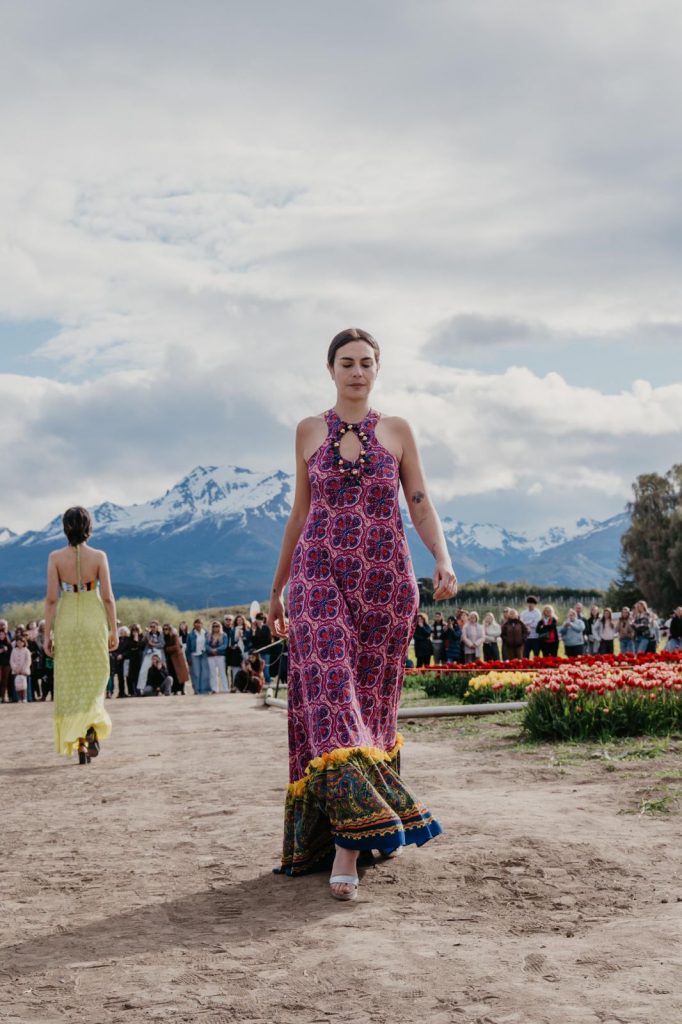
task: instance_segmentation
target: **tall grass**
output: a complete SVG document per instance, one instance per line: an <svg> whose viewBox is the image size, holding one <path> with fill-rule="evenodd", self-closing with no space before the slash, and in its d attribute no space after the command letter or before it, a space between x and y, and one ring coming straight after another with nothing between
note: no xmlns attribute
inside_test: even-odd
<svg viewBox="0 0 682 1024"><path fill-rule="evenodd" d="M183 620L191 623L198 616L208 621L214 618L222 619L225 614L248 613L248 606L244 605L204 609L196 609L182 610L172 603L161 600L122 597L117 600L117 617L121 623L128 626L136 622L144 628L154 619L163 624L168 622L176 626ZM8 620L11 629L31 621L40 621L44 616L44 601L33 601L31 602L17 602L5 605L0 608L0 617Z"/></svg>

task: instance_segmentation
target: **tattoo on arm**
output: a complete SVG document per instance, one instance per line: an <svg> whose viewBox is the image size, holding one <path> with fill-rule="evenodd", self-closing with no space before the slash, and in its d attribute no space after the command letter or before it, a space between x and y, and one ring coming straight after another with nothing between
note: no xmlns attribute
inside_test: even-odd
<svg viewBox="0 0 682 1024"><path fill-rule="evenodd" d="M412 503L418 504L422 502L425 498L425 494L420 491L415 491L412 496Z"/></svg>

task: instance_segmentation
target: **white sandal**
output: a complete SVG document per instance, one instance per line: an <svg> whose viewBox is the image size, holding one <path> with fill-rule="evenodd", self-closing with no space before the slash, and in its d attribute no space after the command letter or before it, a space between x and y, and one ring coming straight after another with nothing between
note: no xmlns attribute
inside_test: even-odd
<svg viewBox="0 0 682 1024"><path fill-rule="evenodd" d="M329 882L330 887L337 884L351 885L354 887L351 892L341 893L337 893L330 889L332 897L341 901L351 901L357 898L359 882L358 876L344 875L331 875Z"/></svg>

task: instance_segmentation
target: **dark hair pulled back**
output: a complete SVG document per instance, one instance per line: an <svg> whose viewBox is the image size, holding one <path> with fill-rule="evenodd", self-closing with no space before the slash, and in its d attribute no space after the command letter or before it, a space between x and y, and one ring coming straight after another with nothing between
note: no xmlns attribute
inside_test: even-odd
<svg viewBox="0 0 682 1024"><path fill-rule="evenodd" d="M337 334L332 340L329 347L327 361L329 367L333 367L336 355L339 349L350 342L357 341L363 341L370 345L374 352L377 364L379 362L380 354L380 348L378 343L370 333L359 328L348 328Z"/></svg>
<svg viewBox="0 0 682 1024"><path fill-rule="evenodd" d="M90 514L87 509L77 506L68 509L64 514L63 519L63 529L69 544L74 547L85 542L90 537L92 530L92 522Z"/></svg>

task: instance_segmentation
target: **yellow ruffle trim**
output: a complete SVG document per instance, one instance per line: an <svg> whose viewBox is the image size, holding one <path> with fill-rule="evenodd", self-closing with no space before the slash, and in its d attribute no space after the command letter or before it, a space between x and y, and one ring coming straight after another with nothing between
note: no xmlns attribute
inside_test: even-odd
<svg viewBox="0 0 682 1024"><path fill-rule="evenodd" d="M298 797L302 795L313 773L318 771L336 767L348 761L354 756L359 754L368 758L375 762L387 762L395 759L404 742L403 736L398 733L394 747L388 752L372 747L364 747L338 748L313 759L309 763L302 778L288 785L288 795Z"/></svg>

